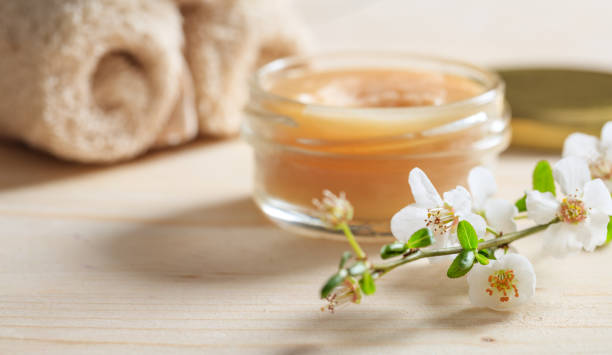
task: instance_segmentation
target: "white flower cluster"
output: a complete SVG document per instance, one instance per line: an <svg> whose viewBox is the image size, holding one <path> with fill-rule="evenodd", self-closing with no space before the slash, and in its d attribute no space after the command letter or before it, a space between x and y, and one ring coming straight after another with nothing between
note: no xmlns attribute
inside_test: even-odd
<svg viewBox="0 0 612 355"><path fill-rule="evenodd" d="M589 252L606 242L608 225L612 211L612 200L609 189L612 185L612 121L604 126L600 140L584 134L576 133L568 137L564 145L563 158L553 166L553 175L564 196L556 197L553 193L530 190L526 192L527 217L539 225L551 223L544 232L545 236L544 250L555 256L563 256L569 252L583 249ZM469 191L461 186L444 193L441 197L425 173L418 168L412 170L409 177L410 186L415 202L399 211L391 220L391 231L399 241L406 242L414 232L426 227L432 231L436 240L432 248L458 247L457 228L460 221L466 220L474 227L479 239L491 239L516 231L515 218L519 212L512 202L494 198L497 188L492 173L486 168L476 167L469 174L468 181ZM500 256L486 265L476 263L468 275L469 295L473 304L499 310L509 309L524 303L534 295L536 278L532 265L526 257L514 253L496 254Z"/></svg>
<svg viewBox="0 0 612 355"><path fill-rule="evenodd" d="M606 241L609 218L612 213L612 200L608 189L600 178L592 180L587 163L582 159L575 157L565 157L555 165L553 170L555 179L559 184L564 195L559 201L551 192L528 191L526 201L528 217L538 224L547 223L556 218L560 219L560 223L549 226L545 232L545 251L556 256L562 256L571 251L583 249L587 251L592 251Z"/></svg>

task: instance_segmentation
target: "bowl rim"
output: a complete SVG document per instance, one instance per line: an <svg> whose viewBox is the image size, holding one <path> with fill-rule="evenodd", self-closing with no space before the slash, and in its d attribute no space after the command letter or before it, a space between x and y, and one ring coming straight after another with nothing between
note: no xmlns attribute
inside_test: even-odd
<svg viewBox="0 0 612 355"><path fill-rule="evenodd" d="M421 117L428 114L438 114L463 108L484 105L494 100L505 87L504 81L496 72L462 61L435 56L410 52L390 51L337 51L285 57L274 60L262 66L250 77L249 84L252 96L258 97L258 100L263 100L301 106L310 112L319 112L331 116L349 114L356 117L367 116L376 116L380 119L395 119L409 120L410 116ZM282 71L303 62L333 59L367 58L398 59L414 60L466 69L479 74L485 80L483 92L466 99L437 105L396 107L353 107L306 103L298 100L272 93L263 87L264 76ZM359 68L357 65L352 68Z"/></svg>

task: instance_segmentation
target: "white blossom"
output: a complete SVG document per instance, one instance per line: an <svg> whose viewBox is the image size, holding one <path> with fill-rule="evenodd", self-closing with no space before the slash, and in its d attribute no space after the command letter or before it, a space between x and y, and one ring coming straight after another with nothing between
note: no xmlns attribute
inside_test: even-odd
<svg viewBox="0 0 612 355"><path fill-rule="evenodd" d="M561 159L554 167L553 172L554 176L565 196L559 202L550 192L528 191L526 202L529 218L540 224L545 224L558 217L560 222L549 226L545 231L545 251L556 256L562 256L571 251L575 251L582 248L587 251L593 251L596 247L605 243L607 235L607 227L612 210L612 200L608 189L601 179L591 180L589 168L585 160L577 157L569 157Z"/></svg>
<svg viewBox="0 0 612 355"><path fill-rule="evenodd" d="M601 179L605 183L609 190L612 190L612 121L605 123L601 133L601 140L593 136L581 133L573 133L565 140L563 150L563 157L568 157L573 156L585 159L589 166L592 177Z"/></svg>
<svg viewBox="0 0 612 355"><path fill-rule="evenodd" d="M444 193L442 198L437 191L425 173L420 168L414 168L409 174L409 183L415 202L405 207L394 215L391 221L391 231L398 241L407 242L414 232L425 227L429 228L433 233L436 240L433 247L447 247L459 244L456 235L456 228L460 220L466 220L473 226L479 236L484 236L486 229L486 223L482 217L472 212L472 201L469 193L463 186L458 186L454 189Z"/></svg>
<svg viewBox="0 0 612 355"><path fill-rule="evenodd" d="M528 259L520 254L509 253L501 256L498 260L491 260L488 265L484 265L476 264L467 276L467 280L469 288L469 297L472 303L476 306L487 307L496 310L508 310L524 304L535 295L536 276L532 266Z"/></svg>
<svg viewBox="0 0 612 355"><path fill-rule="evenodd" d="M338 197L328 190L324 190L323 193L324 198L320 201L316 199L313 199L313 204L317 207L321 220L325 223L333 227L343 223L349 222L353 217L354 212L353 207L347 199L344 192L340 192Z"/></svg>
<svg viewBox="0 0 612 355"><path fill-rule="evenodd" d="M484 216L488 225L497 232L508 233L515 232L517 228L514 218L518 213L516 206L511 202L503 199L493 198L497 191L497 187L494 176L490 170L481 166L473 168L469 173L468 178L468 185L473 198L473 211Z"/></svg>

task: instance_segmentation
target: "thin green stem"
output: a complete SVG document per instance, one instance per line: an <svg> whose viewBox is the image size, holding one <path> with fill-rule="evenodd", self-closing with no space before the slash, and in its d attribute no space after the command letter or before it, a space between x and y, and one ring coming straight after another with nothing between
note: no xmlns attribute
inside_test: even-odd
<svg viewBox="0 0 612 355"><path fill-rule="evenodd" d="M528 215L526 214L520 214L516 216L515 215L514 220L516 220L527 219L528 217Z"/></svg>
<svg viewBox="0 0 612 355"><path fill-rule="evenodd" d="M419 259L438 256L457 254L463 250L461 246L455 247L432 250L416 250L415 252L406 254L400 259L392 262L378 265L373 265L373 272L378 278L399 266ZM478 250L499 247L544 230L550 225L560 221L556 219L548 223L535 226L519 231L512 233L508 233L501 237L482 242L478 246Z"/></svg>
<svg viewBox="0 0 612 355"><path fill-rule="evenodd" d="M500 237L500 233L494 230L488 226L487 225L486 229L489 233L493 234L496 238L499 238Z"/></svg>
<svg viewBox="0 0 612 355"><path fill-rule="evenodd" d="M366 257L366 253L362 250L360 246L356 240L350 228L346 222L342 222L336 227L341 230L342 230L346 237L349 243L355 252L356 254L357 259L365 259Z"/></svg>

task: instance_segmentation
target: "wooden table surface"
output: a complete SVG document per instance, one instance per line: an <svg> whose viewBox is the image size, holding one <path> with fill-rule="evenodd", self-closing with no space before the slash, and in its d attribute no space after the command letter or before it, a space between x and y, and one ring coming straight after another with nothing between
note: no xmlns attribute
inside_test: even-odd
<svg viewBox="0 0 612 355"><path fill-rule="evenodd" d="M64 163L14 144L0 144L0 353L108 354L203 353L243 353L306 354L326 352L338 353L469 352L610 353L612 349L612 247L590 254L579 254L563 259L535 259L541 242L538 237L517 242L519 249L533 260L538 279L536 296L531 304L518 311L501 313L472 307L468 301L466 279L450 280L445 277L445 265L431 265L424 260L392 273L378 283L378 293L333 315L319 311L322 303L317 296L320 285L333 271L346 243L304 238L289 234L268 223L250 199L253 167L250 148L240 140L195 143L186 147L150 155L133 162L111 167L91 167ZM514 153L504 155L497 170L502 197L514 198L528 185L531 167L540 156ZM373 255L380 245L368 245L368 249Z"/></svg>

